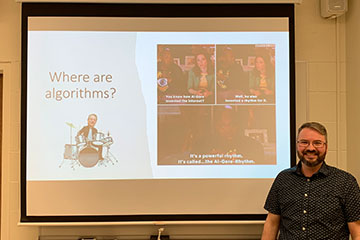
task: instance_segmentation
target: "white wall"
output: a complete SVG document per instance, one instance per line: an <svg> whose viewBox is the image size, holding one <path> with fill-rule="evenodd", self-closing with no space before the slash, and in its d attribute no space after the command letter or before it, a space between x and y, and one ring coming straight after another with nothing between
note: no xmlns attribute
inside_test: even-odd
<svg viewBox="0 0 360 240"><path fill-rule="evenodd" d="M302 61L308 67L300 66L307 70L307 83L298 82L302 79L297 80L297 85L306 84L306 91L296 92L302 97L302 101L297 103L298 108L304 109L301 112L297 110L297 119L309 121L319 121L325 124L329 133L329 150L327 158L327 163L346 169L347 164L346 159L346 122L344 117L346 108L345 95L346 97L345 80L345 20L344 16L336 20L330 20L321 18L319 1L304 0L302 5L296 7L296 61ZM305 74L300 72L300 67L296 74Z"/></svg>
<svg viewBox="0 0 360 240"><path fill-rule="evenodd" d="M359 88L360 90L360 70L359 66L360 58L360 33L359 29L360 15L360 1L353 0L349 2L349 10L346 17L346 54L347 66L346 70L347 74L347 103L348 101L346 120L347 118L348 132L347 136L348 146L348 170L356 176L359 183L360 175L360 161L358 160L360 148L359 149L360 121L360 109L358 105L360 101Z"/></svg>
<svg viewBox="0 0 360 240"><path fill-rule="evenodd" d="M330 145L327 159L328 163L353 172L357 174L357 178L360 179L360 164L356 159L356 145L359 129L356 124L360 117L359 108L354 104L346 104L346 100L353 103L360 102L360 96L356 91L360 88L358 79L360 68L355 65L360 62L357 43L360 37L357 27L360 15L354 13L360 9L359 1L351 1L349 15L346 19L349 23L345 22L345 17L335 20L327 20L320 18L319 0L303 0L302 4L296 6L296 36L297 114L297 121L298 125L304 121L319 121L325 124L328 129ZM87 235L111 235L123 239L148 239L149 234L157 234L158 226L99 226L87 227L83 226L75 227L29 227L17 226L19 218L19 199L20 123L20 5L13 0L0 0L0 71L4 72L4 129L2 164L2 198L1 240L35 240L39 234L53 237L47 239L77 239L70 236ZM258 239L261 233L262 224L239 225L221 225L165 226L165 234L169 234L174 239ZM347 69L346 64L345 52L351 61ZM54 235L67 235L69 238L55 238ZM347 149L346 138L352 143ZM351 131L347 131L345 124L349 124ZM346 155L352 156L347 160ZM346 79L346 72L350 79ZM346 107L349 111L346 116ZM346 94L348 89L350 97ZM346 89L346 80L348 85Z"/></svg>

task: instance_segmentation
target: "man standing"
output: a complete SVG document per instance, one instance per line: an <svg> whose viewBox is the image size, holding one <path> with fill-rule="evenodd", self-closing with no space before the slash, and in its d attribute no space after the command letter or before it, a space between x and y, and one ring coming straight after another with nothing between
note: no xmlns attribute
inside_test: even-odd
<svg viewBox="0 0 360 240"><path fill-rule="evenodd" d="M249 89L249 78L248 74L243 71L242 65L235 63L235 56L233 51L230 47L225 47L221 54L220 52L218 57L217 74L217 90L221 93L218 97L218 101L223 102L227 99L234 99L236 95L247 94Z"/></svg>
<svg viewBox="0 0 360 240"><path fill-rule="evenodd" d="M174 63L174 60L171 52L169 48L165 48L162 52L158 52L160 56L157 68L158 74L157 72L158 84L158 103L166 103L166 95L170 96L175 95L182 96L187 90L185 76L182 70L178 65Z"/></svg>
<svg viewBox="0 0 360 240"><path fill-rule="evenodd" d="M269 212L264 227L262 236L262 240L276 239L279 231L280 231L279 239L304 239L348 240L351 233L352 240L360 240L360 190L355 178L351 174L334 167L329 166L324 162L328 147L326 130L324 126L316 122L310 122L302 125L298 130L297 143L297 154L300 160L297 166L283 171L279 173L272 186L267 198L264 208Z"/></svg>

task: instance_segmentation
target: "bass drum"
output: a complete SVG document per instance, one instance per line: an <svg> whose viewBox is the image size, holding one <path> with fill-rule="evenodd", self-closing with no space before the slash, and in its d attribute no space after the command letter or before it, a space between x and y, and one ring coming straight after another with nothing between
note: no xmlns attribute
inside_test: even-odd
<svg viewBox="0 0 360 240"><path fill-rule="evenodd" d="M81 165L87 168L93 167L98 163L99 159L99 154L97 150L90 146L88 146L79 151L79 161Z"/></svg>

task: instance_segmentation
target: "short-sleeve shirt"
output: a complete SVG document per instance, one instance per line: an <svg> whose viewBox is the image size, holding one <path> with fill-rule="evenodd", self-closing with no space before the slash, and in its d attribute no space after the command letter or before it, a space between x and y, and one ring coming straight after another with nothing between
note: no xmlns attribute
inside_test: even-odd
<svg viewBox="0 0 360 240"><path fill-rule="evenodd" d="M351 174L344 171L328 165L324 162L319 171L309 178L304 176L301 171L301 161L297 166L280 172L276 178L269 192L264 208L269 212L281 216L280 221L280 234L279 239L284 239L288 240L295 239L309 239L318 240L322 239L331 240L349 240L349 235L348 222L354 222L360 220L360 191L359 186L356 180Z"/></svg>

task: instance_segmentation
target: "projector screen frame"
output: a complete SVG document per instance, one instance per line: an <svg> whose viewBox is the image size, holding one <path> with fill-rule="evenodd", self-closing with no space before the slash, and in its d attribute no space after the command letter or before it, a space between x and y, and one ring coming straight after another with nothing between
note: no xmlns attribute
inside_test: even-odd
<svg viewBox="0 0 360 240"><path fill-rule="evenodd" d="M22 83L21 88L21 197L21 223L32 223L36 222L40 223L91 222L140 222L175 221L257 221L266 219L266 214L199 214L191 215L187 214L181 215L128 215L94 216L28 216L26 209L26 194L27 190L26 185L26 172L27 108L27 45L28 17L74 17L78 16L83 17L142 17L149 18L153 17L166 18L175 18L220 17L224 18L237 17L287 17L289 20L289 51L290 107L290 130L291 148L290 165L294 166L296 161L295 142L295 89L294 22L294 4L156 4L140 3L130 4L126 3L114 4L82 3L22 3L22 42L21 79Z"/></svg>

